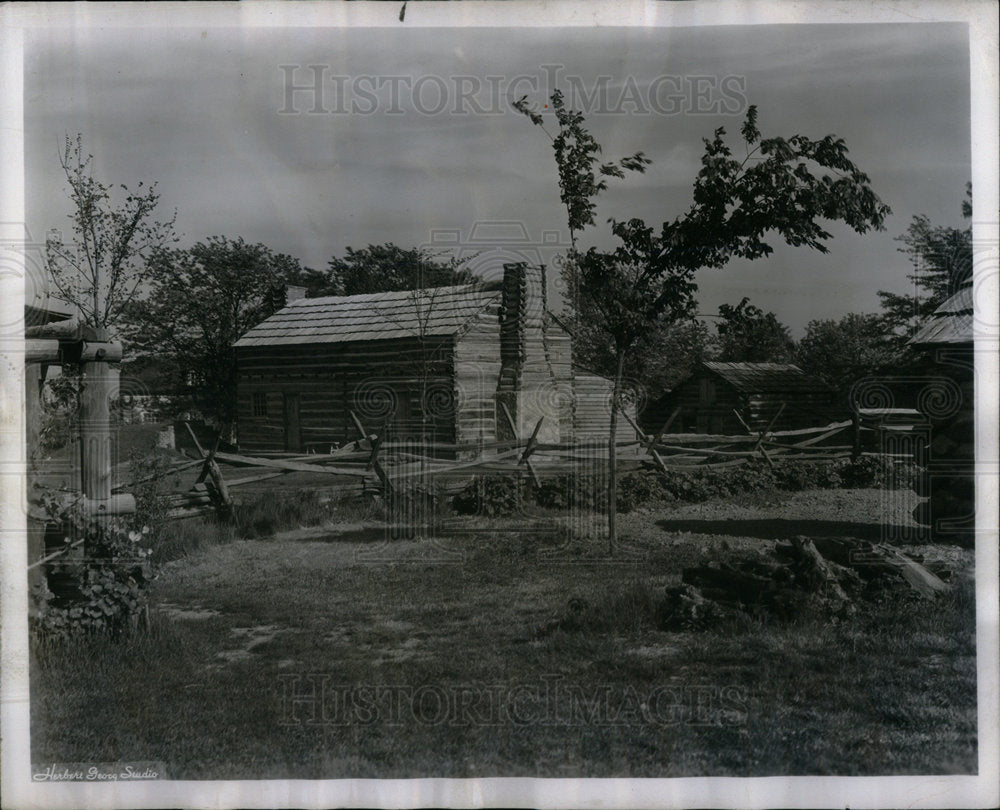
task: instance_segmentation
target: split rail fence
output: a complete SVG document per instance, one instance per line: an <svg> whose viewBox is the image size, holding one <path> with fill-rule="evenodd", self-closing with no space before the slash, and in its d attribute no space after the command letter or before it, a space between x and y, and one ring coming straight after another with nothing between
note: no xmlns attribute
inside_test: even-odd
<svg viewBox="0 0 1000 810"><path fill-rule="evenodd" d="M167 475L200 466L199 476L190 491L169 496L168 519L180 519L214 513L224 516L231 511L233 489L296 473L308 473L334 477L340 492L377 493L384 497L411 497L414 489L432 485L442 492L459 490L473 475L494 474L529 476L538 485L545 476L606 470L607 442L548 443L537 440L545 418L539 419L529 439L470 445L436 442L395 442L387 440L385 428L370 431L352 411L351 418L358 438L327 453L271 453L254 456L219 451L219 441L206 451L190 426L186 426L199 458L177 464ZM892 454L863 448L885 445L871 434L912 430L912 425L893 426L857 417L817 427L778 431L772 430L784 410L783 405L764 429L754 430L737 414L746 431L745 435L667 433L680 412L676 410L655 436L645 433L626 412L621 413L638 438L616 441L617 467L622 472L644 469L681 470L738 466L756 458L771 466L791 461L821 461L886 455L907 461L913 457L909 452ZM224 478L220 465L247 469L247 476ZM504 405L501 412L515 434L514 419ZM465 461L448 459L465 454L476 458ZM138 482L132 482L116 488L123 491Z"/></svg>

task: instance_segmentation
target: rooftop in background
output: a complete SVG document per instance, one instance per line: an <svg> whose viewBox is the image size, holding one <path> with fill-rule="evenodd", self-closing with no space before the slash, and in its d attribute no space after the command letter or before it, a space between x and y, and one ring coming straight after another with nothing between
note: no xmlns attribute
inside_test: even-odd
<svg viewBox="0 0 1000 810"><path fill-rule="evenodd" d="M500 291L480 284L418 290L300 299L291 302L248 332L236 343L236 347L352 342L412 337L448 336L458 333L487 306L500 303Z"/></svg>
<svg viewBox="0 0 1000 810"><path fill-rule="evenodd" d="M703 362L704 368L720 376L728 383L742 392L749 393L821 392L827 392L831 390L826 384L814 377L808 375L797 366L790 364L738 362Z"/></svg>
<svg viewBox="0 0 1000 810"><path fill-rule="evenodd" d="M932 347L933 346L972 343L974 338L973 322L974 318L973 287L970 281L939 307L931 318L910 340L911 345Z"/></svg>
<svg viewBox="0 0 1000 810"><path fill-rule="evenodd" d="M76 310L63 302L52 298L41 299L37 298L31 303L26 303L24 307L24 322L26 328L39 325L68 320L76 315Z"/></svg>

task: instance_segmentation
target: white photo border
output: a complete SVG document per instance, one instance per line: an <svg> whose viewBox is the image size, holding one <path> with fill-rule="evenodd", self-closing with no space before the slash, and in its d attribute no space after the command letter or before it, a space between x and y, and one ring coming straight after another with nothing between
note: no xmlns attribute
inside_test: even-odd
<svg viewBox="0 0 1000 810"><path fill-rule="evenodd" d="M3 806L11 808L160 807L591 807L992 807L1000 804L997 765L1000 760L1000 681L998 677L998 435L997 336L995 332L977 340L976 363L986 370L976 391L978 463L976 559L979 771L977 776L608 779L489 778L461 779L38 784L30 780L26 560L22 434L20 446L0 446L2 603L2 702L0 706ZM26 30L39 27L196 27L371 26L451 27L674 26L961 22L969 24L972 101L972 174L976 190L974 232L977 307L998 312L998 266L998 14L995 2L857 2L646 2L589 3L585 2L410 2L402 24L399 3L129 3L9 5L0 8L0 150L3 182L0 188L0 223L24 222L23 50ZM23 314L23 285L13 275L0 278L0 308L8 324ZM23 355L4 345L5 390L23 391L16 368L23 368Z"/></svg>

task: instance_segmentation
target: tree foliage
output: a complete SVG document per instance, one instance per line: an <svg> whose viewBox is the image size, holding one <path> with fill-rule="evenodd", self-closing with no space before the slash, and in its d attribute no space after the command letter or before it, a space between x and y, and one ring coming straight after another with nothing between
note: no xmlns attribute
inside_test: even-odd
<svg viewBox="0 0 1000 810"><path fill-rule="evenodd" d="M933 225L927 215L916 215L912 220L906 231L896 239L904 245L898 249L908 256L914 271L906 277L913 283L913 295L903 295L886 291L879 291L885 325L901 340L908 339L939 306L972 279L973 260L971 227L959 228ZM966 187L966 197L962 204L962 217L969 219L972 213L972 188L969 182Z"/></svg>
<svg viewBox="0 0 1000 810"><path fill-rule="evenodd" d="M745 297L735 306L723 303L719 308L720 319L717 324L719 351L718 360L729 362L787 362L792 358L795 345L788 328L778 320L774 312L766 312L749 303L749 299Z"/></svg>
<svg viewBox="0 0 1000 810"><path fill-rule="evenodd" d="M658 234L639 219L610 223L621 245L610 253L591 248L579 258L579 318L602 332L614 352L615 366L609 434L609 541L612 547L616 538L616 426L626 357L663 322L691 317L695 292L694 273L703 267L722 267L733 258L758 259L774 251L767 239L776 236L788 244L827 252L826 242L832 235L820 224L824 221L841 221L860 234L882 227L889 210L870 187L868 177L849 159L845 142L831 134L817 141L801 136L762 138L757 126L757 110L751 105L741 130L745 157L735 158L721 127L706 141L700 169L694 183L692 204L685 213L664 223ZM560 190L573 224L592 216L592 187L587 183L566 184L560 165ZM574 113L574 125L583 131L583 117ZM531 113L532 123L541 124L541 116ZM584 158L597 153L593 149L584 152Z"/></svg>
<svg viewBox="0 0 1000 810"><path fill-rule="evenodd" d="M150 295L130 308L126 336L134 353L159 357L178 387L204 415L222 427L234 420L237 374L233 345L241 335L285 305L285 280L302 270L297 258L274 253L264 245L214 236L187 249L163 249L155 252L150 261Z"/></svg>
<svg viewBox="0 0 1000 810"><path fill-rule="evenodd" d="M640 401L651 402L670 390L701 362L715 357L718 351L717 340L706 321L691 319L672 320L662 319L651 325L648 332L639 339L634 348L626 357L623 374L626 387L634 388ZM579 366L609 378L614 377L616 357L613 344L602 330L586 328L581 323L575 331L574 352Z"/></svg>
<svg viewBox="0 0 1000 810"><path fill-rule="evenodd" d="M93 156L84 152L82 136L78 134L73 138L66 136L60 163L67 180L73 211L69 216L72 223L72 236L67 242L59 232L50 232L46 242L47 269L60 299L78 308L83 323L100 328L114 328L148 274L147 261L153 252L177 241L173 228L177 213L162 223L151 218L161 199L155 183L149 186L139 182L135 192L120 184L117 189L94 178L92 172ZM116 203L115 196L124 198Z"/></svg>
<svg viewBox="0 0 1000 810"><path fill-rule="evenodd" d="M585 321L581 316L579 294L579 275L577 249L578 233L595 222L596 196L607 188L607 177L624 178L626 172L644 173L651 161L641 151L613 161L599 162L602 148L586 128L582 113L567 108L561 91L554 89L550 97L550 104L556 119L557 131L555 136L546 129L544 117L532 108L525 95L511 105L525 116L535 125L539 126L551 140L557 169L560 198L566 211L571 247L561 270L566 292L564 296L572 308L568 319L576 326Z"/></svg>
<svg viewBox="0 0 1000 810"><path fill-rule="evenodd" d="M303 287L306 292L305 297L310 298L338 295L339 291L337 286L330 273L325 271L304 267L289 267L285 272L286 285Z"/></svg>
<svg viewBox="0 0 1000 810"><path fill-rule="evenodd" d="M803 370L821 379L841 394L846 394L854 383L867 376L883 373L898 366L903 360L903 351L886 331L883 318L877 314L848 313L839 320L813 320L807 325L805 335L799 343L796 352L797 362Z"/></svg>
<svg viewBox="0 0 1000 810"><path fill-rule="evenodd" d="M357 250L347 246L345 256L330 259L328 277L332 292L326 294L349 295L440 287L471 283L475 278L466 266L471 259L451 259L443 261L431 251L423 248L404 249L392 243L372 245Z"/></svg>
<svg viewBox="0 0 1000 810"><path fill-rule="evenodd" d="M555 88L550 97L550 103L557 122L557 134L553 135L545 128L543 116L533 110L525 96L512 103L513 107L527 117L550 137L558 170L560 198L566 210L569 230L574 248L577 234L587 226L595 223L596 196L607 188L606 177L624 178L626 170L642 173L651 162L641 151L617 160L601 163L598 158L603 150L585 126L582 113L567 108L561 91Z"/></svg>

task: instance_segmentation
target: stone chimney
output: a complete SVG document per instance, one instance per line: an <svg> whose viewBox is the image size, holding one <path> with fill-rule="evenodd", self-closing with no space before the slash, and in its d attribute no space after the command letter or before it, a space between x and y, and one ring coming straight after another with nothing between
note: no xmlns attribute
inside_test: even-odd
<svg viewBox="0 0 1000 810"><path fill-rule="evenodd" d="M519 405L523 388L523 373L525 365L530 359L526 353L535 333L540 333L543 313L541 268L531 268L524 262L505 264L501 288L501 304L499 316L500 357L501 365L497 388L498 428L498 438L502 440L517 438L509 430L506 418L502 413L502 406L506 405L516 425L520 425Z"/></svg>
<svg viewBox="0 0 1000 810"><path fill-rule="evenodd" d="M286 285L285 297L286 305L292 303L292 302L306 297L306 293L307 291L305 287L296 285Z"/></svg>
<svg viewBox="0 0 1000 810"><path fill-rule="evenodd" d="M500 332L501 386L503 390L505 377L511 378L515 383L509 390L516 390L516 381L520 374L520 368L525 361L526 313L528 299L527 268L524 263L504 264L501 304L499 319Z"/></svg>

